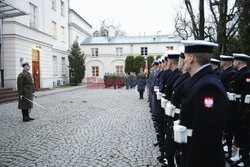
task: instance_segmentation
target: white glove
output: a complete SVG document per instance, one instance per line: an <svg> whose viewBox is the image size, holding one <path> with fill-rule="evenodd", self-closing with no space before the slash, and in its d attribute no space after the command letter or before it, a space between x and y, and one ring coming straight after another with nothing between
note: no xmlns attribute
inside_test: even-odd
<svg viewBox="0 0 250 167"><path fill-rule="evenodd" d="M22 100L23 96L21 94L20 96L20 100Z"/></svg>

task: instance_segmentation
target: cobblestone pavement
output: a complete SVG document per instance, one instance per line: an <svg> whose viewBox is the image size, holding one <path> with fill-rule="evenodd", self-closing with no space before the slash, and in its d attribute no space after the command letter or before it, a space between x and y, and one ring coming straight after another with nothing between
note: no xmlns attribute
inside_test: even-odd
<svg viewBox="0 0 250 167"><path fill-rule="evenodd" d="M37 98L34 101L47 108L50 111L45 111L35 105L30 115L36 119L31 122L22 122L21 115L21 111L17 109L17 101L3 104L0 104L0 166L91 166L95 167L108 166L117 166L126 167L131 166L135 167L142 166L160 166L156 159L159 154L159 150L152 145L156 140L153 125L146 100L139 100L138 94L135 90L131 90L119 89L121 90L106 89L92 90L84 88L68 92L49 95Z"/></svg>

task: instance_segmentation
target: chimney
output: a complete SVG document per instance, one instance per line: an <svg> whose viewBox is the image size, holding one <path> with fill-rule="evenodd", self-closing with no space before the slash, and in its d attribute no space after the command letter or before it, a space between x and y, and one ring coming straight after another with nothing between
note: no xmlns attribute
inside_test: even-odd
<svg viewBox="0 0 250 167"><path fill-rule="evenodd" d="M157 31L157 36L160 36L161 35L161 31Z"/></svg>

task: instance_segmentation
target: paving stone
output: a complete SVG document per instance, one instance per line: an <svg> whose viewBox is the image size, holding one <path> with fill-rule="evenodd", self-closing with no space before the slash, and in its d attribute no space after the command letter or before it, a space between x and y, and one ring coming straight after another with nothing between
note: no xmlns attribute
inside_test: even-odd
<svg viewBox="0 0 250 167"><path fill-rule="evenodd" d="M17 101L1 104L0 105L0 166L134 166L152 166L156 167L160 165L155 158L160 155L159 150L152 145L156 140L153 124L146 99L139 100L138 93L134 90L128 90L122 89L116 90L104 89L94 90L84 88L60 93L37 97L34 101L48 109L48 112L34 105L30 115L36 119L27 123L22 122L21 111L17 109Z"/></svg>

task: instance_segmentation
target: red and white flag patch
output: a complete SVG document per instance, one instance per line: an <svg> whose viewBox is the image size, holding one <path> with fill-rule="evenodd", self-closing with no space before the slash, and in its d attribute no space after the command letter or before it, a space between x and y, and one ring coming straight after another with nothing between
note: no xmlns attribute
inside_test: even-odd
<svg viewBox="0 0 250 167"><path fill-rule="evenodd" d="M246 82L249 83L250 82L250 78L246 78Z"/></svg>
<svg viewBox="0 0 250 167"><path fill-rule="evenodd" d="M208 108L212 108L214 104L214 98L212 97L204 97L204 107Z"/></svg>

